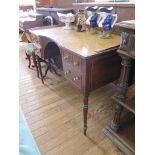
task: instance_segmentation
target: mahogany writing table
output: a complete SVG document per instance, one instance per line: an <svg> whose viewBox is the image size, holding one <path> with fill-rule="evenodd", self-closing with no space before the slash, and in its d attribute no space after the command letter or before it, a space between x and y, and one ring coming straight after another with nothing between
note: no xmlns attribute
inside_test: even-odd
<svg viewBox="0 0 155 155"><path fill-rule="evenodd" d="M90 92L106 84L115 80L119 77L121 64L120 66L121 59L116 52L117 48L119 47L120 41L120 36L112 34L114 36L110 39L100 39L97 34L95 35L90 34L87 32L76 32L76 29L70 30L64 30L63 27L57 27L47 26L49 27L44 27L32 30L30 30L30 33L37 38L46 37L57 44L60 50L63 64L63 69L65 77L68 80L77 87L79 88L83 95L83 106L84 128L84 133L86 136L87 124L88 101L88 97ZM52 53L52 48L51 51Z"/></svg>

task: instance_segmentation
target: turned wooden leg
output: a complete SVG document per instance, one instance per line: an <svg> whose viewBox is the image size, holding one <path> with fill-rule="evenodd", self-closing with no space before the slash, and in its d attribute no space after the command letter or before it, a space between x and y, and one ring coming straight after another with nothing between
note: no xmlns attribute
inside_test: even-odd
<svg viewBox="0 0 155 155"><path fill-rule="evenodd" d="M46 77L48 71L50 67L49 66L48 64L46 71L45 72L44 78L45 77Z"/></svg>
<svg viewBox="0 0 155 155"><path fill-rule="evenodd" d="M87 125L87 120L88 106L88 95L84 95L83 102L83 111L84 125L84 134L86 137Z"/></svg>
<svg viewBox="0 0 155 155"><path fill-rule="evenodd" d="M31 56L29 55L25 52L26 56L26 60L27 58L29 62L28 66L30 69L31 65Z"/></svg>
<svg viewBox="0 0 155 155"><path fill-rule="evenodd" d="M37 63L39 71L41 78L43 84L44 84L42 71L41 67L40 60L39 56L36 55Z"/></svg>
<svg viewBox="0 0 155 155"><path fill-rule="evenodd" d="M34 52L33 51L32 56L35 69L36 68L37 72L37 76L39 79L39 72L37 63L36 58L36 56Z"/></svg>
<svg viewBox="0 0 155 155"><path fill-rule="evenodd" d="M119 130L120 126L120 120L123 109L123 107L119 105L117 105L116 104L114 117L110 125L111 128L116 132Z"/></svg>
<svg viewBox="0 0 155 155"><path fill-rule="evenodd" d="M119 82L117 86L117 91L114 96L114 97L123 102L125 102L127 98L128 82L129 77L130 65L131 67L130 62L130 58L121 54L120 55L122 59L122 64L121 62L122 67L120 77ZM110 125L111 127L114 131L118 131L120 126L120 120L121 114L123 110L123 107L120 105L116 105L114 117Z"/></svg>
<svg viewBox="0 0 155 155"><path fill-rule="evenodd" d="M56 75L61 76L58 72L57 74L57 71L53 63L49 57L48 59L48 63L46 62L48 66L47 65L47 69L46 69L44 77L46 77L48 70L50 70L50 72L54 72Z"/></svg>
<svg viewBox="0 0 155 155"><path fill-rule="evenodd" d="M52 62L54 61L52 58L53 61L51 61L51 58L49 58L48 61L49 61L50 71L53 72L53 70L55 74L59 76L60 76L62 75L58 74L56 69L54 65L55 63Z"/></svg>

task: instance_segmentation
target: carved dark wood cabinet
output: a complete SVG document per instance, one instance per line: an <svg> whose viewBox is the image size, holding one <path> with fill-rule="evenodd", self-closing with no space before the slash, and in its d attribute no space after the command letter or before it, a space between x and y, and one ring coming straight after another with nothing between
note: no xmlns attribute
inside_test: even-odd
<svg viewBox="0 0 155 155"><path fill-rule="evenodd" d="M116 93L112 96L112 98L116 104L115 111L113 119L109 125L105 128L103 130L104 134L108 136L109 139L119 148L127 155L134 155L135 153L135 123L134 119L135 111L135 91L134 72L132 72L134 66L133 63L135 59L135 27L134 20L130 21L126 21L116 24L119 28L121 32L121 40L120 47L117 51L117 52L122 59L121 63L122 67ZM130 80L130 79L132 73L132 80Z"/></svg>

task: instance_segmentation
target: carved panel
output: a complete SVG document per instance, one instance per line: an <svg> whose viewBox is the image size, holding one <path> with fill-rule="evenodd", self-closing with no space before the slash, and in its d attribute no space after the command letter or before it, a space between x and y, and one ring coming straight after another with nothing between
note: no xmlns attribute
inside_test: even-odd
<svg viewBox="0 0 155 155"><path fill-rule="evenodd" d="M121 35L121 40L120 49L123 50L130 52L128 51L134 51L135 49L135 34L128 33L126 32L122 32Z"/></svg>

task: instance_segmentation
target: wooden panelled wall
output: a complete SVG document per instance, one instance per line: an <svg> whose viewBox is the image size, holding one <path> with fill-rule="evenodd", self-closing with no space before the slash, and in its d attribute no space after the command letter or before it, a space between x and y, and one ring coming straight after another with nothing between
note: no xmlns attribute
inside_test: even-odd
<svg viewBox="0 0 155 155"><path fill-rule="evenodd" d="M48 7L53 6L54 2L54 0L35 0L36 2L36 7Z"/></svg>
<svg viewBox="0 0 155 155"><path fill-rule="evenodd" d="M77 1L75 0L36 0L36 6L39 7L45 7L43 6L47 7L54 6L55 7L68 8L72 8L72 6L73 8L72 3L75 3ZM79 1L80 3L85 2L94 2L94 0L81 0Z"/></svg>
<svg viewBox="0 0 155 155"><path fill-rule="evenodd" d="M74 1L76 0L54 0L54 6L56 7L67 8L70 7L68 8L72 7L72 3L76 2Z"/></svg>
<svg viewBox="0 0 155 155"><path fill-rule="evenodd" d="M110 3L79 3L75 4L74 2L73 7L76 12L77 11L79 10L77 9L83 9L87 6L96 6L109 7L113 6L114 8L113 13L118 15L118 19L117 22L123 21L126 20L131 20L135 19L135 4L127 3L112 3L108 2Z"/></svg>

